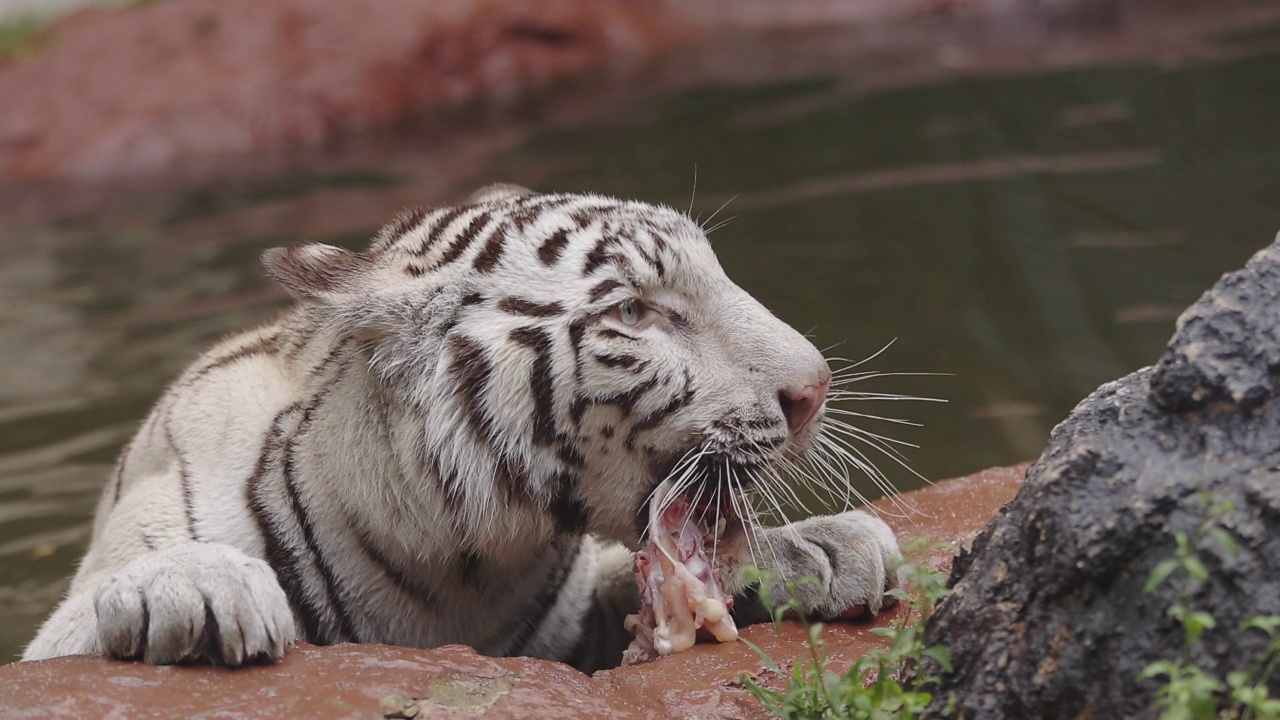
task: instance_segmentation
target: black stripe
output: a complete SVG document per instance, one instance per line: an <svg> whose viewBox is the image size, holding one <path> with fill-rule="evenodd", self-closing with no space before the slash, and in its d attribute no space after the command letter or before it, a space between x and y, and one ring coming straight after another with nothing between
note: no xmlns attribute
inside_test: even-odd
<svg viewBox="0 0 1280 720"><path fill-rule="evenodd" d="M571 221L575 223L579 229L586 229L597 217L594 212L605 208L585 208L571 212L569 216Z"/></svg>
<svg viewBox="0 0 1280 720"><path fill-rule="evenodd" d="M426 606L430 607L435 605L437 601L432 589L418 582L417 578L405 572L400 566L385 555L363 528L356 528L354 523L348 517L348 525L355 529L361 547L371 562L378 566L384 574L405 594Z"/></svg>
<svg viewBox="0 0 1280 720"><path fill-rule="evenodd" d="M123 479L128 457L138 436L142 431L141 427L136 435L134 435L119 454L116 465L113 471L110 481L112 488L112 507L118 504L123 483Z"/></svg>
<svg viewBox="0 0 1280 720"><path fill-rule="evenodd" d="M505 224L497 224L491 231L484 246L475 259L472 267L477 271L483 273L489 273L495 268L503 253L507 236Z"/></svg>
<svg viewBox="0 0 1280 720"><path fill-rule="evenodd" d="M453 516L453 523L458 529L460 534L465 528L461 527L459 515L464 510L465 492L465 485L453 470L444 468L434 457L426 457L424 463L436 478L441 490L441 494L447 508ZM427 452L426 448L422 448L423 454Z"/></svg>
<svg viewBox="0 0 1280 720"><path fill-rule="evenodd" d="M561 302L553 302L544 304L526 299L514 297L505 297L498 304L499 309L508 313L531 317L553 317L561 314L565 311Z"/></svg>
<svg viewBox="0 0 1280 720"><path fill-rule="evenodd" d="M587 254L585 263L582 272L583 277L589 275L596 269L617 256L607 252L610 247L618 244L617 238L612 236L607 235L599 240Z"/></svg>
<svg viewBox="0 0 1280 720"><path fill-rule="evenodd" d="M420 206L399 213L384 229L385 236L384 245L392 245L421 223L427 213L426 209Z"/></svg>
<svg viewBox="0 0 1280 720"><path fill-rule="evenodd" d="M473 218L463 230L459 236L448 249L435 267L450 264L459 258L462 254L474 241L482 229L484 229L490 221L489 213L480 213Z"/></svg>
<svg viewBox="0 0 1280 720"><path fill-rule="evenodd" d="M599 336L603 338L615 339L639 340L637 338L612 328L603 328L598 331Z"/></svg>
<svg viewBox="0 0 1280 720"><path fill-rule="evenodd" d="M167 420L163 421L163 428L167 442L177 458L180 476L180 485L184 514L190 539L200 541L196 529L196 523L194 515L193 498L189 465L183 453L178 447Z"/></svg>
<svg viewBox="0 0 1280 720"><path fill-rule="evenodd" d="M562 436L557 451L557 455L561 461L570 466L580 468L585 464L585 459L581 451L578 447Z"/></svg>
<svg viewBox="0 0 1280 720"><path fill-rule="evenodd" d="M527 505L536 506L532 496L528 475L528 471L520 462L504 456L495 463L495 482L503 491L508 501L517 501Z"/></svg>
<svg viewBox="0 0 1280 720"><path fill-rule="evenodd" d="M298 489L294 468L295 459L294 450L295 441L307 433L313 421L315 411L322 405L334 383L330 382L325 389L313 397L311 404L304 409L298 426L292 436L286 439L283 449L283 460L281 468L286 492L292 510L302 532L306 545L323 580L330 605L337 617L341 638L359 641L351 618L341 598L335 573L323 555L309 516Z"/></svg>
<svg viewBox="0 0 1280 720"><path fill-rule="evenodd" d="M576 380L581 384L583 380L583 366L581 350L583 340L586 328L586 324L583 319L579 318L572 321L569 325L568 331L570 342L570 347L573 355L575 366L575 374Z"/></svg>
<svg viewBox="0 0 1280 720"><path fill-rule="evenodd" d="M479 304L483 302L483 296L479 293L473 293L468 294L462 298L461 305L466 306Z"/></svg>
<svg viewBox="0 0 1280 720"><path fill-rule="evenodd" d="M443 233L457 217L467 211L467 207L455 207L448 210L432 222L427 231L427 236L420 246L412 251L411 254L418 257L422 257L426 255L434 244L442 237Z"/></svg>
<svg viewBox="0 0 1280 720"><path fill-rule="evenodd" d="M291 360L297 359L301 352L314 338L320 329L320 324L308 316L294 315L303 319L302 327L290 334L290 344L284 351L285 358Z"/></svg>
<svg viewBox="0 0 1280 720"><path fill-rule="evenodd" d="M633 236L628 238L632 244L638 251L644 260L654 266L659 279L665 278L665 266L659 254L656 250L652 253L640 242Z"/></svg>
<svg viewBox="0 0 1280 720"><path fill-rule="evenodd" d="M551 445L556 439L558 434L553 415L553 379L551 350L552 340L550 335L546 330L535 327L521 327L511 331L509 336L512 340L532 349L537 353L530 374L530 387L534 399L533 440L536 445Z"/></svg>
<svg viewBox="0 0 1280 720"><path fill-rule="evenodd" d="M552 515L560 533L567 536L579 535L585 531L590 522L590 512L585 502L578 493L579 478L571 473L560 473L556 478L557 490L548 509Z"/></svg>
<svg viewBox="0 0 1280 720"><path fill-rule="evenodd" d="M626 391L601 398L595 399L595 404L611 404L619 407L624 417L629 416L633 410L636 403L650 390L658 384L658 379L655 375Z"/></svg>
<svg viewBox="0 0 1280 720"><path fill-rule="evenodd" d="M604 366L616 368L632 368L637 366L641 362L638 357L630 355L596 354L592 358Z"/></svg>
<svg viewBox="0 0 1280 720"><path fill-rule="evenodd" d="M547 213L571 203L578 199L574 196L536 196L528 196L529 200L522 202L518 200L520 207L512 216L512 221L518 231L523 232L527 226L535 223Z"/></svg>
<svg viewBox="0 0 1280 720"><path fill-rule="evenodd" d="M449 370L456 382L457 393L461 399L465 415L476 435L490 442L496 441L498 435L492 419L487 412L484 405L484 397L491 378L493 367L480 343L464 335L454 335L449 337L451 359Z"/></svg>
<svg viewBox="0 0 1280 720"><path fill-rule="evenodd" d="M630 449L634 449L635 440L639 433L652 429L658 425L670 415L691 403L696 394L690 377L686 369L685 380L685 388L683 393L674 397L664 406L650 413L631 426L626 439L626 446Z"/></svg>
<svg viewBox="0 0 1280 720"><path fill-rule="evenodd" d="M576 427L580 425L582 417L590 403L586 397L582 396L576 396L571 403L570 408L570 415L572 423Z"/></svg>
<svg viewBox="0 0 1280 720"><path fill-rule="evenodd" d="M456 557L457 573L464 585L479 589L485 584L481 573L483 558L472 550L463 550Z"/></svg>
<svg viewBox="0 0 1280 720"><path fill-rule="evenodd" d="M596 302L613 290L617 288L624 287L622 283L611 278L603 281L598 284L590 290L589 297L590 302Z"/></svg>
<svg viewBox="0 0 1280 720"><path fill-rule="evenodd" d="M191 382L219 368L236 362L242 359L256 355L275 354L279 349L277 343L280 334L276 333L249 343L213 360L208 364L198 369L186 381Z"/></svg>
<svg viewBox="0 0 1280 720"><path fill-rule="evenodd" d="M568 243L568 230L564 229L560 229L551 235L538 249L538 256L542 263L549 267L554 265L559 259L564 249Z"/></svg>
<svg viewBox="0 0 1280 720"><path fill-rule="evenodd" d="M509 646L508 656L525 654L526 646L540 627L545 623L573 569L575 563L581 551L582 536L574 536L571 541L573 546L562 551L559 559L548 572L547 581L536 596L516 615L522 626L519 631L514 633L514 638Z"/></svg>
<svg viewBox="0 0 1280 720"><path fill-rule="evenodd" d="M321 610L305 592L301 572L302 558L285 538L279 524L273 517L275 512L274 505L266 495L264 484L268 471L278 464L283 440L283 425L288 416L301 411L301 405L296 403L286 407L277 414L259 455L254 471L246 484L246 500L262 535L267 563L273 568L295 614L301 619L306 640L313 643L332 642L330 628L321 622Z"/></svg>
<svg viewBox="0 0 1280 720"><path fill-rule="evenodd" d="M405 272L409 275L415 278L418 278L422 276L426 273L426 269L420 265L414 264L410 264L405 267Z"/></svg>

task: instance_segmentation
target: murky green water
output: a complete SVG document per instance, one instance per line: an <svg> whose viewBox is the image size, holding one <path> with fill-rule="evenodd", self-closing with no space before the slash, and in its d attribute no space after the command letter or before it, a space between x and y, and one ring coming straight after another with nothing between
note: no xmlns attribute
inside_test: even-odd
<svg viewBox="0 0 1280 720"><path fill-rule="evenodd" d="M601 111L489 142L481 129L448 144L414 135L380 140L372 159L287 176L135 196L90 211L0 227L0 617L0 661L16 653L58 598L86 540L92 506L118 449L168 380L216 337L268 316L283 297L267 283L255 259L264 248L306 239L360 246L380 222L405 205L445 200L489 180L514 180L546 189L590 189L687 206L697 163L696 213L706 217L736 195L715 220L735 218L712 236L730 276L831 353L859 359L896 340L871 366L885 371L940 372L949 376L885 378L865 389L930 395L950 402L858 408L915 419L922 428L882 428L921 447L907 455L925 477L942 478L1036 457L1051 426L1097 385L1155 361L1178 313L1223 272L1237 268L1280 227L1280 53L1170 67L1138 62L869 91L851 73L769 84L711 86L611 103ZM886 461L884 470L902 488L920 482Z"/></svg>

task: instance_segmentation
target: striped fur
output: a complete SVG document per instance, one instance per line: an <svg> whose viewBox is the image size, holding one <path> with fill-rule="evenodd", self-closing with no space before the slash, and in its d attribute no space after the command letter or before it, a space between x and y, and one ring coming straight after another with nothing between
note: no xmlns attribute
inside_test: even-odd
<svg viewBox="0 0 1280 720"><path fill-rule="evenodd" d="M317 244L273 250L263 257L268 269L299 301L273 323L228 339L199 359L170 387L124 452L99 505L92 542L65 601L27 651L27 659L91 651L164 663L199 658L230 664L280 656L287 642L379 642L418 646L466 642L486 654L561 658L585 667L615 662L627 640L620 617L636 608L627 547L637 545L648 494L696 447L708 468L767 468L806 450L820 421L789 431L778 393L830 377L820 353L724 276L700 227L671 209L592 195L535 195L511 186L494 186L460 206L411 210L389 222L363 254ZM815 605L879 604L897 547L880 521L861 515L770 543L795 546L773 562L832 570L846 546L857 551L856 593L813 600ZM771 540L743 537L740 567L750 563L749 548Z"/></svg>

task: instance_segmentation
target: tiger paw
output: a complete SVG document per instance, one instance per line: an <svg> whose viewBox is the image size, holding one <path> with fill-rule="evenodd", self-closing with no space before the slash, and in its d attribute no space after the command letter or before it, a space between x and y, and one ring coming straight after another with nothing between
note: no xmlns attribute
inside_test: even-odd
<svg viewBox="0 0 1280 720"><path fill-rule="evenodd" d="M892 530L882 520L865 512L851 511L835 515L821 516L779 527L765 529L760 548L759 564L767 577L779 578L783 583L774 583L771 595L780 602L794 593L807 617L822 620L857 617L867 613L875 614L897 601L886 592L901 586L901 554Z"/></svg>
<svg viewBox="0 0 1280 720"><path fill-rule="evenodd" d="M297 638L292 610L273 570L265 562L249 557L229 546L204 543L186 543L143 555L100 583L94 597L99 638L104 652L119 659L142 659L154 665L201 660L234 667L257 660L278 660L283 654L287 644Z"/></svg>

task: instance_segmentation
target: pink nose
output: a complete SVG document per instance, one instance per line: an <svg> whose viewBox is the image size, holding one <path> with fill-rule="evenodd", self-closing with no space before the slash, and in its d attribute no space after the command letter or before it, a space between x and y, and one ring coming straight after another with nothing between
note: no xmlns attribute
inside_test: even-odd
<svg viewBox="0 0 1280 720"><path fill-rule="evenodd" d="M787 422L791 434L795 435L809 424L825 400L830 384L831 377L829 372L824 371L819 383L804 386L798 389L786 389L779 391L778 396L779 403Z"/></svg>

